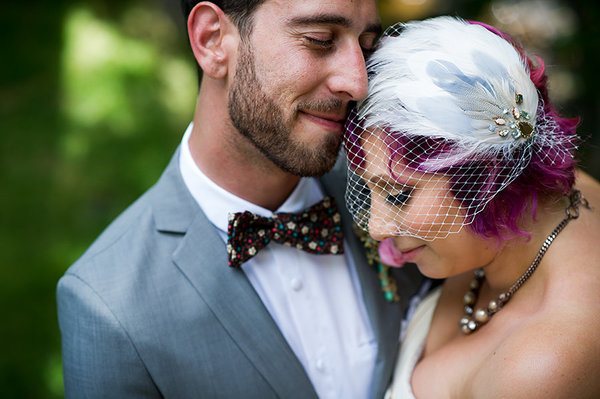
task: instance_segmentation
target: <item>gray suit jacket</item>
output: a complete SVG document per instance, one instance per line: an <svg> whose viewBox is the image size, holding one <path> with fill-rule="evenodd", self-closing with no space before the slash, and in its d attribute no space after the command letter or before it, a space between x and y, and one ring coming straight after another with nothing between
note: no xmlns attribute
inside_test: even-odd
<svg viewBox="0 0 600 399"><path fill-rule="evenodd" d="M315 398L316 394L304 370L242 271L228 267L225 244L189 193L180 175L177 152L159 181L110 225L96 241L59 281L57 293L59 321L62 337L64 379L67 398ZM391 304L384 300L376 273L366 262L359 242L353 234L350 215L343 212L344 233L356 262L367 310L379 345L372 397L381 397L389 380L397 351L400 320L408 299L421 282L415 269L404 270L397 277L403 303ZM343 165L337 165L336 169L321 179L325 190L336 198L340 209L344 209L343 196L345 181Z"/></svg>

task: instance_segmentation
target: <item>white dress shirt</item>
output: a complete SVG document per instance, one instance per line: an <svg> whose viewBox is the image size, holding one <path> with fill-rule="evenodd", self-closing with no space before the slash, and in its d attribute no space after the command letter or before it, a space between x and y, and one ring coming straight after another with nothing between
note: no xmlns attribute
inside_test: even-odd
<svg viewBox="0 0 600 399"><path fill-rule="evenodd" d="M317 255L271 242L255 256L242 265L242 269L305 370L320 398L368 398L371 387L377 347L364 304L353 261L347 250L345 255ZM223 239L227 241L228 213L247 211L266 217L272 216L274 212L244 200L228 192L204 175L192 158L189 147L189 138L192 128L191 123L182 140L179 164L183 179L190 192ZM324 196L318 181L313 178L302 178L292 193L276 212L299 212L321 200Z"/></svg>

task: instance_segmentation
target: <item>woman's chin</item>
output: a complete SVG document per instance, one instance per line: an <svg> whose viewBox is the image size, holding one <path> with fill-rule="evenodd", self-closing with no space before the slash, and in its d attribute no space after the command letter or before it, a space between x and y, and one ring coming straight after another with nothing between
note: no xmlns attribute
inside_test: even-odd
<svg viewBox="0 0 600 399"><path fill-rule="evenodd" d="M422 258L415 262L421 274L429 278L434 279L444 279L461 274L455 270L450 268L446 265L442 263L434 261L430 261L430 259L426 259L426 257L422 257Z"/></svg>
<svg viewBox="0 0 600 399"><path fill-rule="evenodd" d="M449 277L447 273L444 273L439 270L435 268L429 267L427 267L426 263L421 262L417 262L416 265L420 272L425 276L432 279L443 279Z"/></svg>

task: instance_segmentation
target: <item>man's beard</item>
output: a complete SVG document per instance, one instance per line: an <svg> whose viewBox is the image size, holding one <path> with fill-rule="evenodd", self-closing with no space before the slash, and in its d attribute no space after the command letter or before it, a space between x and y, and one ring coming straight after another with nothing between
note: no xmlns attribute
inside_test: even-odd
<svg viewBox="0 0 600 399"><path fill-rule="evenodd" d="M335 163L339 152L341 141L340 135L330 134L324 134L319 143L315 142L307 144L294 141L291 128L293 121L299 110L311 110L321 112L333 112L338 113L343 106L342 101L334 98L322 101L306 101L299 103L293 114L286 121L282 108L276 102L263 91L256 75L252 50L249 44L243 42L240 46L240 55L236 68L236 72L228 100L228 111L233 124L238 131L252 142L255 147L279 168L291 174L298 176L321 176L330 170Z"/></svg>

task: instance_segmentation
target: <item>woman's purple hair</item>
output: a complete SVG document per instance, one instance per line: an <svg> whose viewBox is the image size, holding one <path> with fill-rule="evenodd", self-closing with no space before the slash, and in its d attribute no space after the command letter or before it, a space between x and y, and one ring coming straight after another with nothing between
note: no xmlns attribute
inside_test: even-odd
<svg viewBox="0 0 600 399"><path fill-rule="evenodd" d="M574 182L574 173L576 162L572 156L559 156L565 152L565 148L555 148L543 142L532 153L530 162L516 178L487 203L484 210L474 215L467 214L472 208L466 205L467 217L474 217L469 227L478 235L503 241L516 236L530 237L530 233L521 229L527 215L535 216L539 199L569 194ZM509 35L481 22L469 21L469 23L481 26L504 39L513 46L528 66L530 78L537 90L543 109L543 116L546 120L551 119L557 127L554 134L559 136L559 142L574 150L578 141L575 131L580 119L568 119L560 117L552 105L548 96L547 81L544 61L536 55L537 65L527 56L523 48L512 40ZM501 159L475 159L437 171L449 176L454 197L464 204L479 200L475 197L484 190L467 190L463 188L492 186L503 166ZM390 167L395 156L402 156L402 162L409 167L427 172L422 166L424 162L439 154L451 151L453 143L445 140L419 136L408 136L400 133L388 132L389 138L388 145L391 152ZM360 167L364 158L358 140L361 126L348 126L345 138L345 145L349 150L349 163L355 167ZM548 158L556 160L552 163L547 162Z"/></svg>

